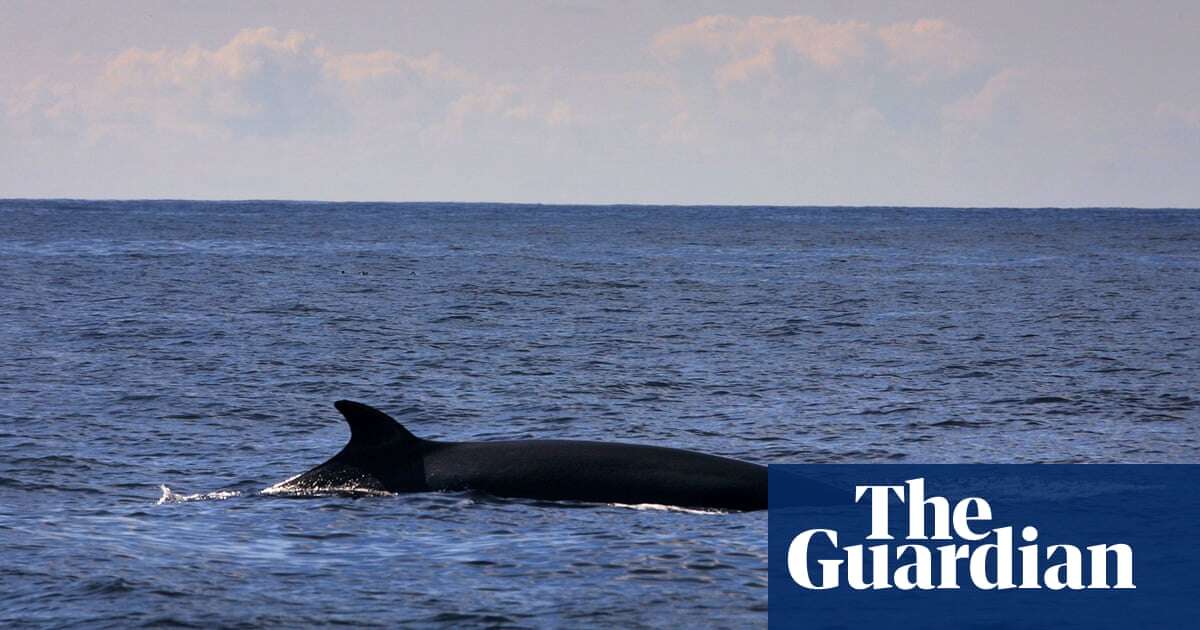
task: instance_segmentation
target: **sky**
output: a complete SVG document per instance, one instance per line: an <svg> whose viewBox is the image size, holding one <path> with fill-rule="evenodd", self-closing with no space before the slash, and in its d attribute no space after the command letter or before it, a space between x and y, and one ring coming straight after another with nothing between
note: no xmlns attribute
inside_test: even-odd
<svg viewBox="0 0 1200 630"><path fill-rule="evenodd" d="M362 2L358 1L54 2L0 1L0 198L163 198L682 204L1200 207L1200 1L946 1L732 2L694 1Z"/></svg>

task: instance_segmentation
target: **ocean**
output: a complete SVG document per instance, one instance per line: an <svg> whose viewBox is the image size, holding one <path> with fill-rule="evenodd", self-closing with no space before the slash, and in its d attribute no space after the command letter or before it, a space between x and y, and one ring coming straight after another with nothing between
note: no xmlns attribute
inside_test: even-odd
<svg viewBox="0 0 1200 630"><path fill-rule="evenodd" d="M332 401L356 399L392 413L419 437L455 440L570 438L670 445L764 463L1196 462L1200 424L1200 212L1182 210L671 207L605 207L481 204L8 200L0 209L0 625L114 627L147 625L261 627L425 625L447 627L752 627L766 624L766 513L720 513L499 499L467 493L291 498L257 493L336 454L349 435Z"/></svg>

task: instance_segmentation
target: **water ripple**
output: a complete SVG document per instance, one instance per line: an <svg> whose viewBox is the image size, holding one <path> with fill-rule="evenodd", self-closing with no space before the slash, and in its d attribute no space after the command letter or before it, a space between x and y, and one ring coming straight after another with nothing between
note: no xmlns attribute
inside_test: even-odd
<svg viewBox="0 0 1200 630"><path fill-rule="evenodd" d="M992 211L880 209L577 208L487 205L0 201L6 223L0 233L0 341L7 353L0 367L0 624L52 626L568 626L753 626L765 621L765 515L509 500L460 493L385 496L324 492L288 498L259 491L325 460L344 444L348 433L329 403L351 397L389 410L419 435L436 439L571 438L662 443L764 462L1194 462L1200 442L1200 290L1200 214L1184 211Z"/></svg>

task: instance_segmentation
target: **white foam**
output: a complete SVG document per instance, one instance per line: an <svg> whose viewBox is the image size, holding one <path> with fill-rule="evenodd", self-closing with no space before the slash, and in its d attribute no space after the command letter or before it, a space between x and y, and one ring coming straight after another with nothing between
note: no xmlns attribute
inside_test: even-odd
<svg viewBox="0 0 1200 630"><path fill-rule="evenodd" d="M271 496L289 496L296 497L342 495L371 496L392 496L396 494L385 490L351 485L304 487L287 487L289 483L302 475L297 475L261 490L259 494Z"/></svg>
<svg viewBox="0 0 1200 630"><path fill-rule="evenodd" d="M302 475L302 473L288 478L264 489L260 491L260 494L265 494L269 495L276 494L286 494L289 490L285 486Z"/></svg>
<svg viewBox="0 0 1200 630"><path fill-rule="evenodd" d="M156 504L161 505L171 503L178 503L195 501L218 500L223 500L239 496L243 493L239 491L219 491L204 493L185 495L177 494L164 484L160 486L162 494Z"/></svg>
<svg viewBox="0 0 1200 630"><path fill-rule="evenodd" d="M279 482L260 491L259 494L271 496L288 496L297 497L343 495L368 496L394 496L395 493L389 492L380 487L371 488L365 485L355 485L355 482L375 481L367 476L356 479L352 479L340 485L316 486L288 486L291 482L303 476L304 472ZM377 481L373 485L379 485Z"/></svg>
<svg viewBox="0 0 1200 630"><path fill-rule="evenodd" d="M675 512L693 514L725 514L725 511L716 509L700 509L658 504L647 503L639 504L630 504L612 503L611 506L627 508L644 511L660 511Z"/></svg>
<svg viewBox="0 0 1200 630"><path fill-rule="evenodd" d="M379 490L348 486L336 486L305 488L288 488L273 486L260 491L260 494L272 496L290 496L297 497L343 495L370 496L394 496L395 493Z"/></svg>

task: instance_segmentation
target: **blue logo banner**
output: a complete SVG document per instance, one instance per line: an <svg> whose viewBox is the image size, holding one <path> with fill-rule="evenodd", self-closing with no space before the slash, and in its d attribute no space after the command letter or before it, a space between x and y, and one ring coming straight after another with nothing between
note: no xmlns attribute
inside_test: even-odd
<svg viewBox="0 0 1200 630"><path fill-rule="evenodd" d="M774 628L1195 628L1200 615L1200 545L1195 538L1200 517L1200 465L773 465L769 467L769 625Z"/></svg>

